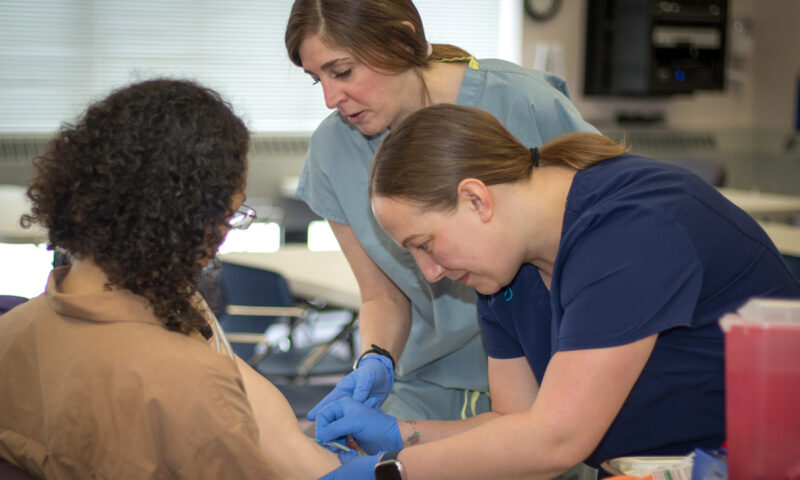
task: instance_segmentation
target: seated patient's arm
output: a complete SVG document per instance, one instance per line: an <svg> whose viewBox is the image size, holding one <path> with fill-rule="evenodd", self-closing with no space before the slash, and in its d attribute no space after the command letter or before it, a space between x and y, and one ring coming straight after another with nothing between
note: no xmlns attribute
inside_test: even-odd
<svg viewBox="0 0 800 480"><path fill-rule="evenodd" d="M321 446L303 433L289 403L275 386L237 356L236 361L244 381L246 392L252 406L259 431L261 449L267 458L285 479L316 479L341 465L336 455L326 448Z"/></svg>

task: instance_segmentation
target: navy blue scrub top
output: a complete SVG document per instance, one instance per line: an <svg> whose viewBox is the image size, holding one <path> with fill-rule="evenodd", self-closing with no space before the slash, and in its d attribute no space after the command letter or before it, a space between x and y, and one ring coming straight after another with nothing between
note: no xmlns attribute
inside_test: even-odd
<svg viewBox="0 0 800 480"><path fill-rule="evenodd" d="M549 292L534 265L525 264L511 284L494 295L479 295L478 306L488 355L495 358L526 357L538 381L542 380L550 357L557 351L610 347L630 343L654 334L659 335L649 360L615 421L586 463L596 468L603 460L628 455L685 455L697 447L716 448L725 440L723 335L716 321L725 313L734 311L753 296L800 297L800 285L788 270L774 245L756 222L705 181L680 167L626 154L598 164L575 175L567 200L561 240Z"/></svg>

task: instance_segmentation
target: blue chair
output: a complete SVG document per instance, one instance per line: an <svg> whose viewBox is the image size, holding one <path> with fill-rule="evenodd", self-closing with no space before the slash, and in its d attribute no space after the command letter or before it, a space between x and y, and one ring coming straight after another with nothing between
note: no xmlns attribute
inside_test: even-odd
<svg viewBox="0 0 800 480"><path fill-rule="evenodd" d="M219 274L219 282L221 289L221 301L223 308L218 318L231 343L235 353L244 360L254 365L263 357L268 347L264 334L268 327L276 323L286 323L291 329L297 322L305 320L308 315L308 309L298 304L291 293L285 280L281 275L275 272L222 262Z"/></svg>
<svg viewBox="0 0 800 480"><path fill-rule="evenodd" d="M218 317L221 325L236 354L253 366L258 372L274 381L282 379L307 379L312 376L342 375L350 371L355 353L352 337L357 317L353 315L333 337L309 346L298 347L294 345L294 335L299 326L311 324L321 313L310 304L301 302L293 296L284 277L274 271L221 262L219 280L223 308ZM265 334L268 327L280 322L287 326L288 334L280 341L281 349L269 342ZM341 342L348 343L348 356L336 355L331 350L334 345Z"/></svg>

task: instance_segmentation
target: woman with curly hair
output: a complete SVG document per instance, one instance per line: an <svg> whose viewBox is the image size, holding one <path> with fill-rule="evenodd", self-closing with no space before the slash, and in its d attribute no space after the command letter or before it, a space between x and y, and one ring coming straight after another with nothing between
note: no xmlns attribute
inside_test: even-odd
<svg viewBox="0 0 800 480"><path fill-rule="evenodd" d="M66 125L35 164L35 176L27 193L33 202L32 212L21 219L24 226L37 222L48 229L50 245L68 252L72 265L54 269L44 294L0 317L0 457L45 478L315 478L339 464L333 454L303 435L288 404L275 387L232 354L221 330L197 290L200 276L230 228L242 228L251 222L255 212L243 206L249 138L246 128L217 93L189 81L157 79L123 88L91 106L75 125Z"/></svg>

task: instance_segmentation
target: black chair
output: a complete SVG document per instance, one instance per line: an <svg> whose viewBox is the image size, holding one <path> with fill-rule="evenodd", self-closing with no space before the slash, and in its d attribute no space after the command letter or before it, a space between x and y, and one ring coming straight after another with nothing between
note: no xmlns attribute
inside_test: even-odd
<svg viewBox="0 0 800 480"><path fill-rule="evenodd" d="M312 376L324 376L344 374L350 370L355 352L352 335L355 329L356 315L351 313L341 327L328 339L304 346L297 346L295 339L299 328L312 328L326 313L322 305L299 301L292 294L284 277L276 272L263 269L222 262L219 279L223 309L219 315L219 320L235 352L263 375L273 380L286 379L306 379ZM276 342L270 342L265 335L266 329L277 323L284 324L288 333ZM333 347L338 344L347 346L345 355L333 351Z"/></svg>

